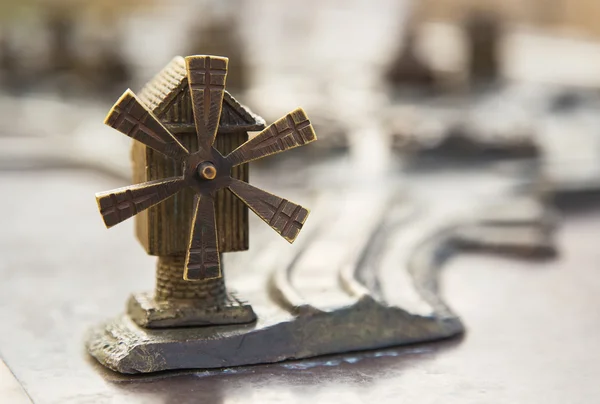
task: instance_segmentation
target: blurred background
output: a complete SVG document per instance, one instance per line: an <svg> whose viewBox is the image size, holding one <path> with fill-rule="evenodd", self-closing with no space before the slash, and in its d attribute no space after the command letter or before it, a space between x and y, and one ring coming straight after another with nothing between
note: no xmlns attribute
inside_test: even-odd
<svg viewBox="0 0 600 404"><path fill-rule="evenodd" d="M5 1L1 1L0 44L0 166L7 169L51 165L93 165L125 178L129 175L129 140L102 126L104 114L127 86L136 91L176 55L201 54L225 55L231 59L227 90L270 123L293 108L303 105L315 123L320 139L308 153L324 156L341 154L372 171L389 170L390 162L450 162L525 159L543 172L544 180L564 184L596 184L600 175L600 116L598 112L600 92L600 3L593 0L421 0L376 0L367 2L355 0L257 1L227 0L39 0Z"/></svg>
<svg viewBox="0 0 600 404"><path fill-rule="evenodd" d="M153 288L154 262L135 242L132 221L107 232L103 227L92 196L96 192L131 184L131 139L102 124L110 108L127 87L136 92L177 55L208 54L230 57L226 90L269 123L302 105L313 122L320 141L251 164L251 183L314 209L304 231L320 230L313 254L323 264L293 276L310 293L315 275L332 282L325 292L339 290L337 271L356 248L342 238L389 219L384 199L395 193L416 212L390 243L390 271L405 270L414 250L458 213L471 220L480 204L508 200L503 211L492 204L493 213L520 212L508 195L549 196L556 202L580 198L597 210L600 180L600 0L0 0L0 186L7 197L0 198L3 229L0 233L0 312L6 332L0 334L2 357L19 378L29 375L28 391L51 402L47 392L65 384L91 395L113 388L123 394L152 388L153 382L113 386L99 381L83 358L82 334L91 324L119 312L131 291ZM388 386L403 386L403 398L437 393L446 398L464 389L479 403L485 390L502 402L566 402L598 395L597 317L588 315L600 296L597 241L599 210L591 215L565 219L556 248L566 253L543 270L530 262L475 260L455 266L443 286L453 308L467 319L469 344L454 344L438 359L434 352L388 360L393 366L376 362L372 369L330 366L330 376L345 383L347 394L363 389L390 392L376 380L392 380ZM230 254L234 286L253 285L258 268L267 273L277 259L278 236L252 216L250 255ZM263 379L252 375L243 380L264 395L288 389L274 374L281 374L281 368L266 368ZM292 386L305 396L306 386L322 386L325 379L310 370ZM320 226L319 216L334 212L336 226ZM187 388L196 403L200 389L192 379ZM391 296L413 296L390 283ZM500 243L519 242L509 230ZM57 381L63 371L71 374L71 382ZM225 392L237 383L214 383ZM555 249L545 228L543 241Z"/></svg>

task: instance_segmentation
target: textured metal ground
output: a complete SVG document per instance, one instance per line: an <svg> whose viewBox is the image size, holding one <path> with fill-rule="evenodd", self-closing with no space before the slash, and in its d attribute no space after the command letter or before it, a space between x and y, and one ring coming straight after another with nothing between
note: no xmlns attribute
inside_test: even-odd
<svg viewBox="0 0 600 404"><path fill-rule="evenodd" d="M153 288L153 259L145 256L134 240L132 226L117 227L110 236L101 226L91 196L98 187L119 186L118 182L90 171L3 172L0 181L4 189L10 189L12 198L3 200L3 224L12 231L0 233L1 261L0 310L3 326L0 335L0 354L35 403L92 402L229 402L243 399L265 403L271 397L285 397L287 402L306 402L306 387L314 391L313 400L359 402L366 397L387 402L400 396L430 403L441 397L453 397L456 402L474 401L499 402L519 401L553 403L584 401L600 393L594 377L600 359L594 346L600 323L584 313L597 306L600 286L591 264L599 259L595 238L600 219L595 209L566 217L557 235L561 254L559 260L542 263L476 257L456 259L444 276L443 295L465 321L469 331L465 340L336 356L264 366L181 374L167 373L148 378L124 378L103 370L82 348L82 339L88 328L123 310L130 291ZM228 262L231 285L248 293L262 287L265 280L243 265L249 252L231 256ZM264 250L250 261L258 267L277 268L270 244L279 240L267 231L254 237L253 249ZM426 307L409 284L378 285L386 296L395 296L405 307ZM40 209L32 197L35 192L50 195L60 191L67 192L63 198ZM399 265L385 268L396 271L410 254L400 247L382 261ZM305 297L315 302L323 290L298 287ZM398 233L393 242L416 238L407 233ZM316 278L337 284L336 275ZM423 178L417 181L429 190L433 184ZM482 175L479 190L487 183ZM292 276L296 283L304 276Z"/></svg>
<svg viewBox="0 0 600 404"><path fill-rule="evenodd" d="M439 295L438 281L439 269L452 253L463 247L493 249L535 257L553 255L552 215L535 199L510 195L510 187L515 181L494 174L462 173L460 177L460 192L454 191L456 177L422 176L414 185L396 186L390 176L388 187L338 188L314 193L308 205L312 207L311 223L299 243L290 248L283 248L270 240L264 230L256 235L259 246L244 254L232 254L231 271L243 266L246 282L241 283L239 293L252 304L259 320L254 324L163 330L148 330L139 327L127 317L119 317L93 330L86 341L88 349L101 363L116 371L131 373L193 368L217 368L271 362L441 339L462 333L465 327ZM263 259L271 259L271 265L260 265ZM250 282L255 285L254 290L247 290ZM303 191L296 190L300 199Z"/></svg>

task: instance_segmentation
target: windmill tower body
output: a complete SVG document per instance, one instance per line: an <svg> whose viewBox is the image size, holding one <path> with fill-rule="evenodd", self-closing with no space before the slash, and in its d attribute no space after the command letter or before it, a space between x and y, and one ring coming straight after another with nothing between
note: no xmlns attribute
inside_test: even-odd
<svg viewBox="0 0 600 404"><path fill-rule="evenodd" d="M171 198L140 213L135 217L137 237L148 254L158 257L155 293L153 297L133 296L129 306L130 314L138 313L132 317L147 325L147 310L139 317L141 306L154 306L163 302L175 305L182 300L192 300L195 306L215 307L240 303L227 294L223 277L199 282L190 282L183 279L184 264L188 246L194 207L194 192L188 188ZM159 119L164 126L189 150L197 150L198 146L185 62L182 57L176 57L142 89L138 97ZM247 250L249 246L248 208L226 188L217 192L215 201L217 233L221 253ZM215 143L215 147L221 154L226 155L248 140L248 132L265 129L264 120L236 101L229 93L225 92L223 99L223 107ZM170 159L139 142L133 142L132 153L134 182L139 183L181 175L183 170ZM248 182L249 168L247 163L232 168L232 177Z"/></svg>
<svg viewBox="0 0 600 404"><path fill-rule="evenodd" d="M317 141L316 134L308 117L302 108L295 109L265 128L264 121L239 104L225 89L228 58L206 55L192 55L185 58L176 58L143 89L139 96L127 89L108 112L104 123L136 141L132 152L135 184L95 194L104 224L109 228L136 216L136 235L148 254L159 256L155 292L133 294L128 301L126 315L92 330L86 339L87 350L105 366L126 373L198 367L197 355L214 351L209 345L228 336L238 340L238 349L256 326L227 328L234 333L227 334L219 325L251 323L258 319L253 309L225 289L220 253L248 250L248 208L285 240L293 244L310 213L306 208L248 183L248 163ZM237 349L225 343L213 352L234 353ZM227 364L219 355L207 354L220 367ZM249 140L248 131L261 130ZM264 343L252 337L256 348Z"/></svg>
<svg viewBox="0 0 600 404"><path fill-rule="evenodd" d="M265 128L263 120L238 103L225 89L228 58L196 54L185 58L176 58L145 87L139 97L127 89L109 111L104 123L138 142L133 147L134 185L95 194L105 226L112 227L136 215L136 234L148 254L159 256L155 293L132 294L127 307L129 317L141 327L156 328L243 323L257 319L252 307L226 291L221 269L220 253L248 250L248 208L291 244L296 239L309 213L307 209L288 200L269 193L248 183L248 162L311 143L317 139L307 114L299 107ZM259 134L248 140L248 131L261 130Z"/></svg>

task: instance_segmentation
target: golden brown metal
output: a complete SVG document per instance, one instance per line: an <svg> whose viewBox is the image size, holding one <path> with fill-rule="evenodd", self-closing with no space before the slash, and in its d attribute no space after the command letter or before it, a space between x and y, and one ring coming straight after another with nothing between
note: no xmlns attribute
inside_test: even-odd
<svg viewBox="0 0 600 404"><path fill-rule="evenodd" d="M196 151L189 152L177 139L131 91L127 90L110 111L105 122L110 126L163 154L169 159L180 165L182 176L142 183L96 195L101 213L107 226L112 226L172 196L186 187L197 193L183 276L185 280L203 280L221 277L217 223L215 216L215 198L219 190L227 188L238 198L290 243L294 241L308 215L308 210L300 206L254 187L233 177L232 169L236 166L270 155L310 143L317 138L308 118L302 109L297 109L268 127L254 138L246 142L225 157L214 146L223 105L227 67L227 58L207 56L186 57L187 75L193 111L198 146Z"/></svg>
<svg viewBox="0 0 600 404"><path fill-rule="evenodd" d="M139 95L140 101L149 108L160 121L179 141L187 150L198 150L198 145L185 59L177 56L169 63L144 86ZM183 273L183 266L192 228L192 220L195 208L194 192L187 187L175 198L171 198L135 215L136 236L148 254L160 257L181 256L181 273ZM249 248L249 219L248 208L227 189L222 189L215 194L215 211L219 241L219 249L222 253L244 251ZM266 126L264 120L239 103L229 92L225 90L220 120L214 147L223 155L227 155L248 140L248 131L262 131ZM132 150L133 174L134 183L138 183L183 175L182 166L173 163L170 159L139 142L133 142ZM247 182L249 181L249 164L241 164L231 169L231 177ZM181 274L163 285L176 285L178 280L183 280ZM228 65L227 84L231 82L230 61ZM159 291L157 286L156 295L164 295L163 291Z"/></svg>
<svg viewBox="0 0 600 404"><path fill-rule="evenodd" d="M189 56L185 58L187 69L188 83L192 100L192 104L199 148L208 149L214 142L216 136L221 114L224 94L228 60L227 58L210 56Z"/></svg>
<svg viewBox="0 0 600 404"><path fill-rule="evenodd" d="M294 203L271 194L253 186L247 183L236 180L232 180L228 188L239 198L256 214L266 223L289 242L293 243L307 218L309 213L308 210Z"/></svg>
<svg viewBox="0 0 600 404"><path fill-rule="evenodd" d="M115 104L110 111L105 120L105 124L159 152L173 159L180 159L184 158L189 154L187 149L163 126L155 115L144 106L141 103L130 89L128 88Z"/></svg>
<svg viewBox="0 0 600 404"><path fill-rule="evenodd" d="M303 109L298 108L275 122L250 140L239 147L226 157L228 161L233 166L245 163L307 144L316 140L316 135L310 122Z"/></svg>
<svg viewBox="0 0 600 404"><path fill-rule="evenodd" d="M201 164L198 168L198 174L203 178L207 180L211 180L215 178L217 174L217 171L213 164L209 162L208 162Z"/></svg>
<svg viewBox="0 0 600 404"><path fill-rule="evenodd" d="M97 203L105 224L109 228L125 220L173 195L185 186L184 178L170 178L163 180L158 180L134 185L96 194Z"/></svg>
<svg viewBox="0 0 600 404"><path fill-rule="evenodd" d="M184 280L204 279L212 279L221 277L220 264L215 220L214 203L212 196L208 195L197 195L195 199L196 201L196 207L193 220L194 225L192 231L187 255L185 265Z"/></svg>

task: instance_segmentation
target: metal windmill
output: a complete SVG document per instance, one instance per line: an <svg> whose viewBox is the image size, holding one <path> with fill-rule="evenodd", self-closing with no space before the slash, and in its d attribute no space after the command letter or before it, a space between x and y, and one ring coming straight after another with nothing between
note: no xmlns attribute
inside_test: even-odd
<svg viewBox="0 0 600 404"><path fill-rule="evenodd" d="M183 277L187 280L203 280L219 278L221 274L214 202L215 194L219 189L227 188L265 222L292 244L308 216L307 209L287 200L271 194L231 176L232 167L310 143L317 139L311 124L302 108L296 109L274 123L224 157L213 145L217 134L222 108L227 70L228 58L209 56L188 56L185 60L198 146L197 150L187 150L176 138L136 96L131 90L127 90L115 104L107 116L105 123L158 152L180 165L184 175L146 182L96 194L99 209L107 227L111 227L168 198L186 188L191 188L195 193L194 201L195 205Z"/></svg>

